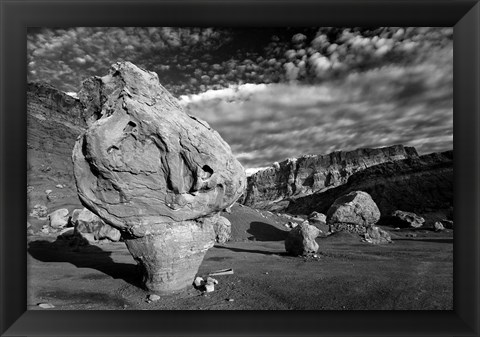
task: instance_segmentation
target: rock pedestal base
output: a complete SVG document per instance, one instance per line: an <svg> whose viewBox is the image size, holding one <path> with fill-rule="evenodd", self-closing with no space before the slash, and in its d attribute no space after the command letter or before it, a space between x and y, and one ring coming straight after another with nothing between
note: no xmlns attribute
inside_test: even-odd
<svg viewBox="0 0 480 337"><path fill-rule="evenodd" d="M180 291L191 285L202 262L206 251L214 245L215 236L213 226L214 218L210 217L201 219L169 223L164 223L153 225L148 228L142 227L142 237L128 236L124 239L128 249L143 271L143 285L150 291L160 294L169 294Z"/></svg>

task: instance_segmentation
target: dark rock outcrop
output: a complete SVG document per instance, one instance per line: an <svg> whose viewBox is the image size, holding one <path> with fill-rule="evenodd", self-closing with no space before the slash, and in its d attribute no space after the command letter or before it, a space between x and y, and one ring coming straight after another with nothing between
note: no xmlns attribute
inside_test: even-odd
<svg viewBox="0 0 480 337"><path fill-rule="evenodd" d="M377 223L380 218L380 212L377 206L368 193L361 191L353 191L336 199L332 206L329 209L327 213L327 223L331 232L344 231L361 233L365 233L367 229Z"/></svg>
<svg viewBox="0 0 480 337"><path fill-rule="evenodd" d="M358 149L351 151L340 151L331 153L327 155L312 155L286 160L279 163L275 163L272 167L259 171L248 178L247 188L243 200L244 204L253 207L275 210L285 208L285 199L294 196L310 194L340 185L345 184L351 175L374 165L410 158L417 158L418 154L413 147L405 147L401 145L371 149L367 148Z"/></svg>
<svg viewBox="0 0 480 337"><path fill-rule="evenodd" d="M315 254L318 250L319 247L317 242L315 240L320 233L319 229L305 222L297 226L290 231L285 241L285 248L288 254L295 256L307 256Z"/></svg>
<svg viewBox="0 0 480 337"><path fill-rule="evenodd" d="M417 228L422 227L425 221L425 219L421 217L414 213L398 210L397 210L392 213L392 220L391 218L392 224L396 227L400 227L409 228L407 227Z"/></svg>
<svg viewBox="0 0 480 337"><path fill-rule="evenodd" d="M122 231L128 248L134 257L144 267L146 284L150 290L161 293L167 293L187 287L191 282L207 249L213 245L214 237L213 225L219 212L233 204L244 192L246 179L243 167L234 157L228 144L205 122L184 112L176 100L160 85L157 74L139 68L128 62L114 64L108 75L87 80L79 95L86 103L87 114L99 117L77 141L73 151L74 172L79 196L84 205L98 215L107 223Z"/></svg>
<svg viewBox="0 0 480 337"><path fill-rule="evenodd" d="M352 191L360 190L368 193L378 206L382 215L389 215L394 211L399 209L420 214L427 212L432 209L450 212L453 206L453 151L424 155L417 158L412 158L376 165L356 173L351 176L346 184L328 190L292 200L286 209L289 214L309 214L313 211L325 213L337 198Z"/></svg>

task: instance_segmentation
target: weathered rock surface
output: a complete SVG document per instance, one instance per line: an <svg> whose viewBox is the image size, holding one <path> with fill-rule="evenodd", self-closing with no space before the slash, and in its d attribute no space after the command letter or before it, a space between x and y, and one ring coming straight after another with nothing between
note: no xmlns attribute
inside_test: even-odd
<svg viewBox="0 0 480 337"><path fill-rule="evenodd" d="M291 255L296 256L306 256L315 254L318 250L319 246L315 240L318 236L320 234L320 230L313 226L306 223L302 223L290 231L285 241L285 248L287 252Z"/></svg>
<svg viewBox="0 0 480 337"><path fill-rule="evenodd" d="M313 211L325 213L337 198L352 191L360 190L369 193L383 215L388 215L397 209L422 214L430 209L439 210L445 210L445 213L450 213L453 206L453 151L446 151L403 160L375 165L352 175L346 184L328 190L292 200L285 210L292 214L309 214Z"/></svg>
<svg viewBox="0 0 480 337"><path fill-rule="evenodd" d="M231 234L231 225L230 221L226 218L222 216L219 216L217 221L215 222L214 223L215 241L218 243L225 243L230 240Z"/></svg>
<svg viewBox="0 0 480 337"><path fill-rule="evenodd" d="M244 196L243 204L257 208L274 209L283 209L288 203L287 198L298 195L310 194L340 185L345 184L350 176L371 166L387 162L392 162L408 158L417 158L418 154L413 147L405 147L400 145L390 147L369 149L369 148L358 149L351 151L340 151L331 153L327 155L312 155L286 160L275 164L271 167L260 171L248 177L247 189Z"/></svg>
<svg viewBox="0 0 480 337"><path fill-rule="evenodd" d="M328 226L326 222L326 215L322 213L317 212L313 211L308 217L308 222L309 224L314 226L321 230L323 232L328 232L329 230Z"/></svg>
<svg viewBox="0 0 480 337"><path fill-rule="evenodd" d="M114 242L119 241L121 237L121 234L119 230L109 225L104 223L100 217L88 210L89 209L83 208L85 209L77 209L72 212L71 222L74 227L74 234L86 238L89 242L93 242L98 240L107 239Z"/></svg>
<svg viewBox="0 0 480 337"><path fill-rule="evenodd" d="M441 222L435 222L434 225L434 230L437 231L441 231L445 230L445 228Z"/></svg>
<svg viewBox="0 0 480 337"><path fill-rule="evenodd" d="M66 226L67 226L69 218L68 216L69 212L68 209L62 208L61 208L49 214L48 217L50 224L51 227L56 228L62 228Z"/></svg>
<svg viewBox="0 0 480 337"><path fill-rule="evenodd" d="M366 229L366 232L364 236L364 237L367 242L374 244L385 244L390 243L392 242L390 234L386 231L382 229L377 226L371 226Z"/></svg>
<svg viewBox="0 0 480 337"><path fill-rule="evenodd" d="M408 227L417 228L422 227L425 221L425 219L415 214L416 213L401 211L402 210L397 210L392 213L392 215L393 219L391 220L395 222L395 226L402 227Z"/></svg>
<svg viewBox="0 0 480 337"><path fill-rule="evenodd" d="M128 248L136 260L143 266L145 273L145 284L151 291L166 293L185 288L195 275L207 249L213 245L214 237L213 223L218 220L216 214L232 205L243 193L247 183L243 167L234 157L229 146L207 123L185 113L174 98L161 86L155 73L143 70L128 62L114 64L108 75L87 80L79 94L89 113L99 117L77 141L73 151L74 172L79 196L83 204L102 218L105 222L122 231Z"/></svg>
<svg viewBox="0 0 480 337"><path fill-rule="evenodd" d="M327 223L331 232L341 231L344 230L350 232L364 233L370 227L377 223L380 218L380 212L377 206L368 193L361 191L353 191L337 199L330 208L327 213Z"/></svg>

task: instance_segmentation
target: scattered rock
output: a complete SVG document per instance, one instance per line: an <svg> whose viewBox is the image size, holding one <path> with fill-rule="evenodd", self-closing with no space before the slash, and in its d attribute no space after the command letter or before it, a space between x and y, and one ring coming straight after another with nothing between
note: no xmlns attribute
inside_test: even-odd
<svg viewBox="0 0 480 337"><path fill-rule="evenodd" d="M65 187L61 184L57 184L56 187L60 189L63 189Z"/></svg>
<svg viewBox="0 0 480 337"><path fill-rule="evenodd" d="M392 242L390 234L386 231L376 226L370 226L372 227L368 227L364 236L365 240L370 243L375 244L385 244L390 243Z"/></svg>
<svg viewBox="0 0 480 337"><path fill-rule="evenodd" d="M380 218L380 212L377 206L368 193L360 191L353 191L337 199L330 208L327 213L327 223L329 226L330 232L341 231L343 230L351 232L364 233L368 227L373 226Z"/></svg>
<svg viewBox="0 0 480 337"><path fill-rule="evenodd" d="M215 239L213 225L218 220L217 213L233 204L243 194L246 184L245 170L232 153L229 145L206 122L185 113L177 101L159 82L157 74L139 68L129 62L119 62L112 66L109 74L103 77L94 77L85 81L79 95L87 111L93 111L99 117L76 142L72 155L75 179L79 197L84 205L99 214L104 221L125 233L125 242L130 252L143 268L145 287L156 293L171 293L188 287L197 271L207 250L212 247Z"/></svg>
<svg viewBox="0 0 480 337"><path fill-rule="evenodd" d="M221 244L225 243L230 240L231 234L231 225L230 221L226 218L222 216L219 216L217 221L214 223L215 239L217 243L221 243Z"/></svg>
<svg viewBox="0 0 480 337"><path fill-rule="evenodd" d="M444 227L442 223L443 222L435 222L434 225L434 230L438 232L438 231L442 231L446 229Z"/></svg>
<svg viewBox="0 0 480 337"><path fill-rule="evenodd" d="M298 223L290 221L289 222L285 224L285 227L292 229L298 226Z"/></svg>
<svg viewBox="0 0 480 337"><path fill-rule="evenodd" d="M229 298L228 300L227 298L227 301L232 302L235 300L233 298Z"/></svg>
<svg viewBox="0 0 480 337"><path fill-rule="evenodd" d="M413 238L417 237L417 234L413 233L408 233L404 236L408 237L412 237Z"/></svg>
<svg viewBox="0 0 480 337"><path fill-rule="evenodd" d="M205 290L208 294L208 292L213 292L214 290L214 284L212 283L208 283L206 284L205 285Z"/></svg>
<svg viewBox="0 0 480 337"><path fill-rule="evenodd" d="M397 210L392 213L392 216L396 226L406 228L406 227L417 228L418 228L424 225L425 219L415 214L416 213L401 211L402 210Z"/></svg>
<svg viewBox="0 0 480 337"><path fill-rule="evenodd" d="M43 220L45 219L48 213L48 209L46 206L38 204L36 204L32 210L30 214L31 217L34 217Z"/></svg>
<svg viewBox="0 0 480 337"><path fill-rule="evenodd" d="M218 284L218 281L216 279L209 277L208 276L206 281L207 285L209 283Z"/></svg>
<svg viewBox="0 0 480 337"><path fill-rule="evenodd" d="M290 231L285 241L285 248L287 252L291 255L296 256L304 256L314 254L317 252L319 247L315 239L320 233L319 229L306 223L302 223Z"/></svg>
<svg viewBox="0 0 480 337"><path fill-rule="evenodd" d="M49 222L51 227L54 228L62 228L66 226L67 226L69 219L68 215L69 213L68 209L62 208L51 212L48 216Z"/></svg>
<svg viewBox="0 0 480 337"><path fill-rule="evenodd" d="M38 305L40 308L47 309L55 308L56 307L52 304L48 303L39 303Z"/></svg>
<svg viewBox="0 0 480 337"><path fill-rule="evenodd" d="M51 191L53 190L47 189L49 190L45 190L45 194L47 194L47 195L53 192Z"/></svg>
<svg viewBox="0 0 480 337"><path fill-rule="evenodd" d="M453 229L453 224L454 224L452 220L448 220L444 219L442 220L441 221L441 222L444 227L444 228L449 229Z"/></svg>
<svg viewBox="0 0 480 337"><path fill-rule="evenodd" d="M203 278L198 276L197 276L194 281L194 284L196 288L198 288L202 286L205 282Z"/></svg>
<svg viewBox="0 0 480 337"><path fill-rule="evenodd" d="M154 302L160 300L161 297L158 295L154 294L151 294L148 296L148 300L152 302Z"/></svg>
<svg viewBox="0 0 480 337"><path fill-rule="evenodd" d="M75 229L75 234L84 237L89 242L95 242L96 240L107 239L114 242L119 241L121 237L121 234L119 230L109 225L104 223L97 215L88 210L89 209L83 208L85 209L77 209L72 212L71 222Z"/></svg>

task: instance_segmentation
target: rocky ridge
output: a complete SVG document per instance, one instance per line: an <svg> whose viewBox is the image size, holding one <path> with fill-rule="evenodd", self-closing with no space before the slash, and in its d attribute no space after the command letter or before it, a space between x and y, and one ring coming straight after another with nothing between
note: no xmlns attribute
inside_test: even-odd
<svg viewBox="0 0 480 337"><path fill-rule="evenodd" d="M295 196L307 195L341 185L346 183L351 175L372 166L388 162L393 162L399 160L419 157L414 147L405 147L400 144L388 147L380 148L362 148L351 151L339 151L324 155L309 155L285 160L279 163L274 163L272 167L265 169L254 174L247 178L247 188L243 200L243 204L257 208L275 210L280 210L288 205L288 198Z"/></svg>

